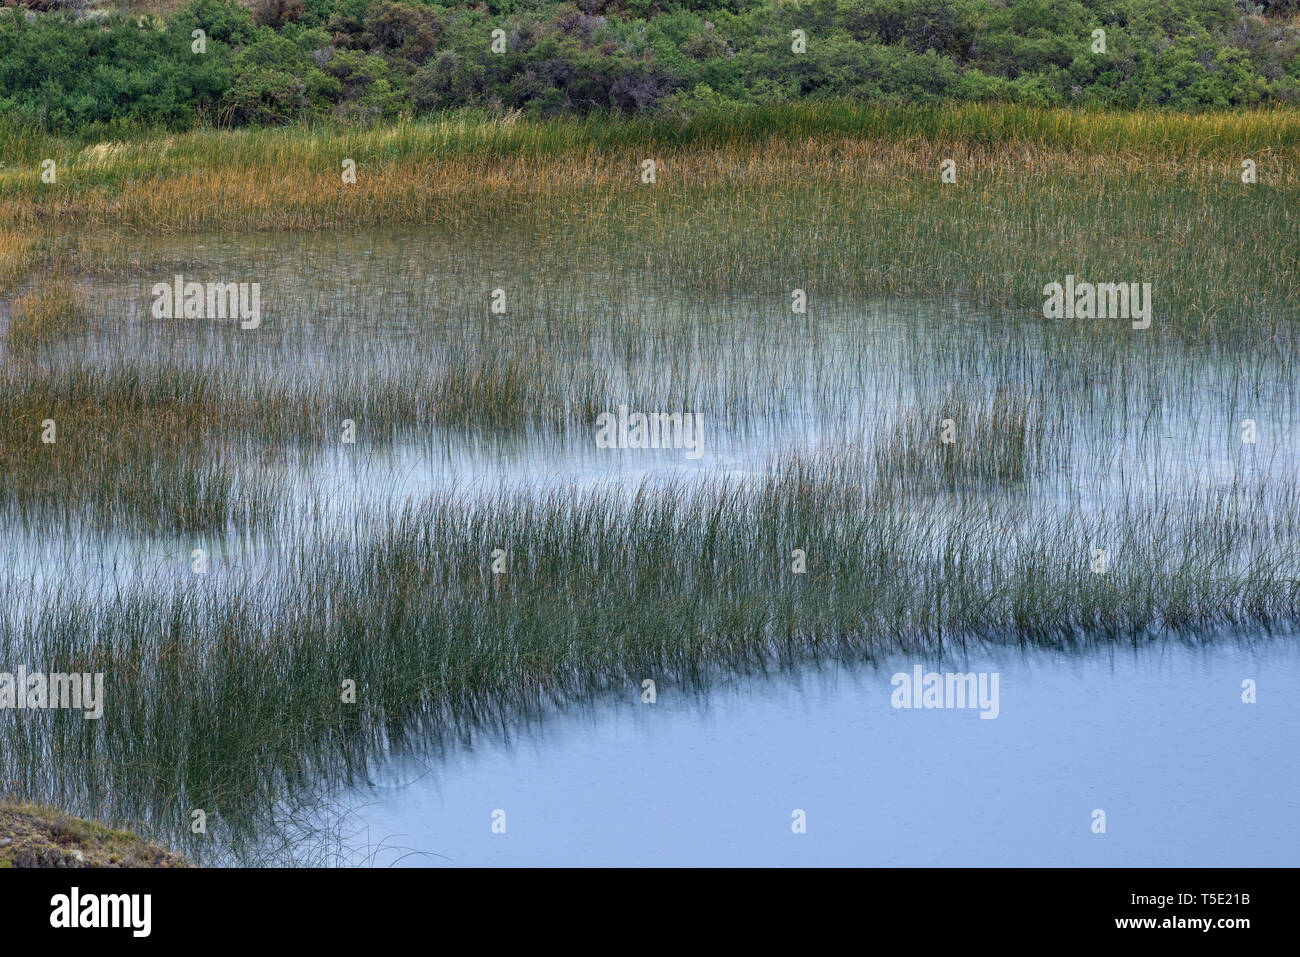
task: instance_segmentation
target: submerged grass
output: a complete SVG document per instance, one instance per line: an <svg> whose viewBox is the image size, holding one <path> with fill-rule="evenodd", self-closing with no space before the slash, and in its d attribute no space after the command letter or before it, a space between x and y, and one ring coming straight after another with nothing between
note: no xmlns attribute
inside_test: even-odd
<svg viewBox="0 0 1300 957"><path fill-rule="evenodd" d="M1126 324L1054 324L983 315L978 323L963 322L963 312L932 309L901 324L890 305L846 297L813 300L814 318L790 317L787 296L706 296L570 269L498 246L518 267L539 276L530 296L517 296L507 317L485 315L486 291L454 284L456 264L431 259L427 276L372 253L373 265L322 284L313 279L287 286L279 308L255 333L209 323L154 321L131 295L105 300L113 313L136 311L112 323L113 335L55 353L11 357L0 373L0 454L9 464L4 497L38 521L43 509L99 502L99 514L154 527L193 528L196 521L167 516L207 515L216 528L222 502L236 504L242 461L271 465L340 448L345 421L352 421L363 457L444 432L484 432L591 444L596 414L619 408L700 412L719 441L810 421L841 435L860 435L876 459L875 478L912 491L1024 485L1034 479L1065 480L1072 456L1086 465L1097 457L1151 446L1152 416L1167 429L1200 430L1181 416L1205 414L1198 390L1208 381L1225 393L1224 417L1277 405L1279 430L1296 418L1295 337L1284 328L1252 357L1239 337L1200 343L1132 333ZM346 247L326 258L314 247L285 250L331 274L348 267ZM151 507L158 486L196 490L193 506ZM46 420L57 423L60 445L39 441ZM223 462L219 476L203 472L208 460ZM952 419L952 443L943 442L943 420ZM50 482L57 462L65 478Z"/></svg>

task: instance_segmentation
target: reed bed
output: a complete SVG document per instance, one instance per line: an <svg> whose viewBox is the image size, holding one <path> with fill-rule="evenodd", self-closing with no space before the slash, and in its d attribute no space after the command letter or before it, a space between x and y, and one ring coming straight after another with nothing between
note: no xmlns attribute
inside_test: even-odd
<svg viewBox="0 0 1300 957"><path fill-rule="evenodd" d="M645 145L666 149L752 146L776 140L792 141L870 139L921 142L969 142L982 145L1013 144L1074 151L1167 152L1202 156L1237 147L1259 150L1300 146L1300 132L1293 110L1240 110L1186 114L1158 110L1080 111L997 104L881 105L843 101L837 102L759 105L739 110L698 113L686 122L669 117L610 120L604 117L525 119L519 114L494 115L475 111L451 111L430 120L400 122L366 129L348 125L292 126L133 137L131 142L93 143L12 126L0 127L0 149L17 160L80 156L86 165L108 172L125 164L135 168L236 166L250 171L271 161L303 166L337 151L377 154L397 159L428 155L441 161L467 155L479 160L510 156L537 158L584 152L612 152Z"/></svg>
<svg viewBox="0 0 1300 957"><path fill-rule="evenodd" d="M1019 485L1035 472L1041 454L1040 431L1026 398L1001 387L988 396L977 395L967 386L953 386L947 394L921 408L906 409L901 423L877 442L877 481L901 490L928 491L937 488L956 489L964 485Z"/></svg>
<svg viewBox="0 0 1300 957"><path fill-rule="evenodd" d="M1230 336L1202 342L1132 334L1126 324L1059 324L988 315L972 326L951 310L909 308L904 321L887 301L864 306L860 299L813 299L814 319L791 317L785 293L737 297L726 290L704 297L631 276L603 276L594 268L562 271L551 259L492 243L535 280L504 318L484 313L487 290L455 281L455 263L388 261L378 244L365 268L347 273L348 246L326 258L313 244L290 254L318 261L333 286L312 276L282 289L279 310L254 334L204 323L152 320L140 295L91 285L101 309L125 318L98 321L110 334L27 359L12 357L0 376L4 437L12 465L6 498L35 519L61 494L46 479L47 458L92 469L66 487L103 490L70 502L111 501L126 488L152 489L156 479L118 483L131 458L176 463L176 489L215 487L190 478L208 454L224 453L227 490L239 485L239 460L272 464L340 449L345 421L354 423L361 454L368 456L448 430L592 442L596 415L619 408L702 412L719 436L783 432L802 419L838 435L858 436L877 458L878 478L918 491L959 485L1016 486L1029 481L1075 484L1116 454L1151 455L1153 419L1192 435L1205 432L1205 387L1233 397L1219 412L1218 441L1231 449L1241 419L1274 408L1276 436L1285 435L1297 418L1294 338L1284 329L1254 357ZM40 422L56 420L67 449L39 444ZM953 444L941 442L942 420L953 419ZM99 509L130 523L130 509ZM736 337L736 315L745 315L746 334ZM151 490L133 498L146 513ZM157 517L143 521L150 528L169 524ZM90 460L103 449L103 468Z"/></svg>
<svg viewBox="0 0 1300 957"><path fill-rule="evenodd" d="M157 532L225 531L232 523L242 528L273 513L276 497L270 486L257 482L228 450L204 440L203 428L217 419L219 410L205 398L203 379L136 375L100 376L76 369L63 377L8 378L0 392L0 504L35 522L47 522L59 515L70 520L89 518L94 525Z"/></svg>
<svg viewBox="0 0 1300 957"><path fill-rule="evenodd" d="M194 807L215 810L236 831L323 774L336 781L364 773L370 762L418 734L426 742L510 720L510 716L641 681L700 682L722 671L747 671L824 655L858 657L983 641L1065 645L1094 640L1146 640L1161 633L1277 627L1300 617L1300 498L1293 483L1201 489L1177 505L1122 500L1100 512L1047 512L1021 502L958 498L920 507L871 482L872 463L846 454L783 463L758 482L606 489L578 500L564 493L443 496L385 514L358 516L356 533L306 536L256 585L125 589L107 601L86 602L67 594L0 622L3 656L51 669L106 673L108 710L98 723L53 713L0 721L11 792L52 794L179 834ZM1088 563L1097 542L1108 550L1110 566L1100 575ZM793 572L792 549L806 550L807 572ZM494 548L509 556L503 574L490 568ZM347 679L357 682L357 704L341 701Z"/></svg>
<svg viewBox="0 0 1300 957"><path fill-rule="evenodd" d="M1239 325L1270 330L1300 308L1297 233L1289 217L1300 183L1296 116L1287 111L1208 115L1075 113L977 106L895 110L842 105L761 108L727 119L703 116L683 125L667 122L531 121L463 116L365 131L321 127L196 133L118 144L18 138L14 147L43 155L64 150L65 170L57 184L41 185L33 167L0 181L0 228L47 228L56 222L151 233L246 230L322 230L428 224L463 232L506 222L531 229L574 257L647 264L667 281L695 288L833 288L841 292L947 300L955 297L1030 314L1041 310L1043 285L1071 274L1154 284L1159 325L1194 332ZM653 158L658 165L655 185L641 183L640 162ZM340 165L347 157L359 164L356 184L343 184ZM955 161L957 184L940 183L940 164ZM1259 182L1243 184L1241 163L1254 161Z"/></svg>

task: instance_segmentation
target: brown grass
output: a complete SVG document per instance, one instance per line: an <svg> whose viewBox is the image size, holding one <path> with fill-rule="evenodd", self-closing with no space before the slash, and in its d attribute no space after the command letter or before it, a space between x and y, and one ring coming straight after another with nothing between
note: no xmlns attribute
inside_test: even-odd
<svg viewBox="0 0 1300 957"><path fill-rule="evenodd" d="M529 220L557 201L581 199L569 211L598 219L599 210L655 197L693 199L703 190L789 191L804 194L850 189L867 194L938 184L940 161L950 158L957 162L959 182L994 179L1004 189L1010 181L1035 183L1047 190L1081 179L1119 183L1129 177L1210 184L1237 182L1236 154L1193 159L1170 152L1058 149L1018 143L988 145L863 139L775 140L734 148L657 149L658 185L652 189L640 183L638 163L645 157L633 149L619 155L587 149L548 155L408 155L388 161L367 154L365 146L344 141L317 143L305 133L293 156L280 157L269 147L266 163L186 161L198 143L158 144L159 158L146 161L132 147L109 161L109 172L120 174L111 188L95 184L104 164L83 151L86 183L75 161L61 173L58 190L14 190L0 199L0 222L27 228L79 223L161 233L217 229L306 230L409 224L469 225L507 212ZM1288 157L1263 151L1253 155L1267 184L1294 188L1300 181L1300 169ZM357 183L343 184L338 163L347 155L357 162Z"/></svg>
<svg viewBox="0 0 1300 957"><path fill-rule="evenodd" d="M13 307L10 322L5 334L7 346L15 352L27 351L84 333L87 327L88 315L85 302L79 290L68 280L59 278L40 282L29 291L18 298Z"/></svg>
<svg viewBox="0 0 1300 957"><path fill-rule="evenodd" d="M30 268L37 243L34 233L29 230L6 229L0 228L0 293L18 284Z"/></svg>

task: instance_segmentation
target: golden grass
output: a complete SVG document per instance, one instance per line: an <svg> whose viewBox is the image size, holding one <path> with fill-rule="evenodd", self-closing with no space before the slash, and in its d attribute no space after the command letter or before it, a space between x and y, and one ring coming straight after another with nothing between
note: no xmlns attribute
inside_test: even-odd
<svg viewBox="0 0 1300 957"><path fill-rule="evenodd" d="M343 185L338 172L297 169L173 171L130 182L116 195L90 190L57 206L61 218L92 225L125 224L169 233L223 228L269 230L316 230L348 227L438 223L453 227L477 221L496 210L525 213L536 203L596 194L610 203L646 197L635 157L585 156L429 162L408 159L384 165L359 163L357 184ZM954 158L962 180L1008 175L1045 181L1136 175L1210 183L1231 182L1236 176L1230 164L1185 163L1176 159L978 147L921 145L859 141L834 145L776 143L740 155L720 149L658 155L658 186L668 192L689 195L715 188L806 190L853 188L872 191L896 189L906 182L938 180L940 161ZM0 201L0 218L30 226L46 222L48 206L25 197ZM1300 176L1292 162L1271 169L1265 157L1261 163L1276 184L1294 187Z"/></svg>
<svg viewBox="0 0 1300 957"><path fill-rule="evenodd" d="M20 281L30 268L32 257L37 245L36 236L29 230L7 229L0 228L0 292L10 289Z"/></svg>
<svg viewBox="0 0 1300 957"><path fill-rule="evenodd" d="M33 134L15 144L21 154L61 156L57 184L41 184L38 163L23 162L0 177L0 230L9 240L0 256L16 277L39 250L40 270L85 278L159 271L134 236L201 232L300 231L429 226L451 231L506 227L530 232L570 259L642 264L666 281L689 288L810 288L868 295L963 299L1032 314L1040 309L1043 284L1071 273L1153 282L1164 326L1208 335L1244 318L1266 334L1300 306L1300 255L1286 213L1300 190L1300 112L1220 114L1082 113L982 107L892 113L861 107L800 108L694 121L687 126L451 117L361 131L338 127L208 131L86 144ZM658 163L656 184L643 184L639 163L650 157ZM940 184L940 165L949 158L956 163L956 187ZM1242 159L1256 163L1258 183L1241 183ZM356 182L343 182L343 160L356 161Z"/></svg>
<svg viewBox="0 0 1300 957"><path fill-rule="evenodd" d="M38 165L26 164L0 189L0 226L107 225L136 230L266 229L307 230L362 226L442 223L453 227L511 210L522 215L544 202L580 198L583 204L617 203L646 194L637 165L647 157L659 161L659 188L689 196L704 190L735 187L757 190L894 189L903 181L937 182L940 161L955 159L960 182L989 177L1039 181L1044 188L1071 179L1146 177L1209 184L1239 181L1241 159L1255 160L1263 185L1293 187L1300 179L1294 143L1300 138L1300 114L1282 112L1204 115L1102 114L969 108L938 114L904 114L891 120L844 122L831 110L802 109L758 127L764 116L738 118L730 128L720 121L689 134L654 126L599 129L575 124L456 118L358 132L340 128L197 132L83 146L52 141L35 148L65 153L57 185L41 185ZM356 161L356 183L342 182L343 160Z"/></svg>
<svg viewBox="0 0 1300 957"><path fill-rule="evenodd" d="M29 291L18 298L13 307L9 324L5 334L8 347L15 352L30 350L81 334L86 330L88 314L84 300L78 289L66 279L58 278L40 282Z"/></svg>

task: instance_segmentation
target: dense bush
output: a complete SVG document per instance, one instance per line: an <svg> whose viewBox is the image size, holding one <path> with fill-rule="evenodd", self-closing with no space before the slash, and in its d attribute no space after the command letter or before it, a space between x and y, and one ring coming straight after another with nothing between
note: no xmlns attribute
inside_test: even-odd
<svg viewBox="0 0 1300 957"><path fill-rule="evenodd" d="M1300 0L812 0L796 5L767 0L496 0L464 6L402 0L195 0L168 18L101 11L67 0L0 0L20 7L0 11L0 114L47 128L76 129L99 123L141 122L179 128L199 122L263 125L328 113L363 120L463 105L543 113L609 111L628 113L804 98L854 97L881 100L1001 100L1043 105L1230 107L1296 102L1300 97ZM791 52L791 30L807 31L807 51ZM1105 30L1106 53L1092 51L1092 31ZM204 31L206 50L193 52L195 30ZM495 29L504 31L500 53L490 49Z"/></svg>

